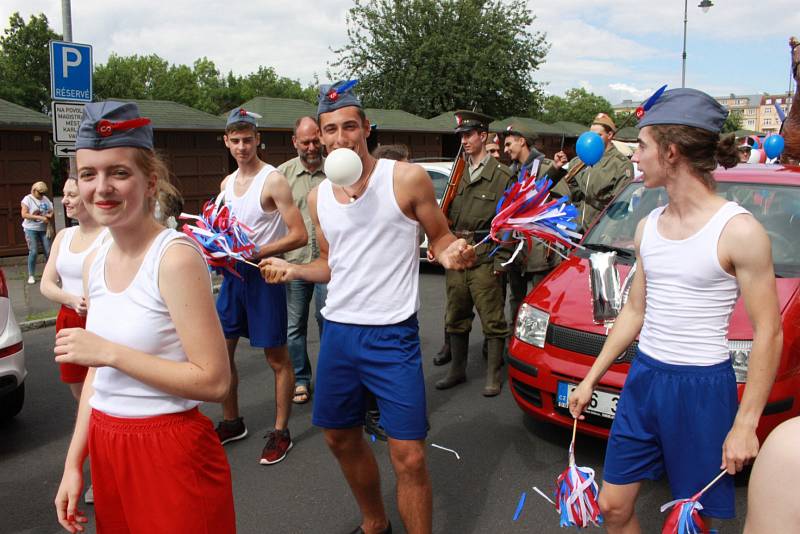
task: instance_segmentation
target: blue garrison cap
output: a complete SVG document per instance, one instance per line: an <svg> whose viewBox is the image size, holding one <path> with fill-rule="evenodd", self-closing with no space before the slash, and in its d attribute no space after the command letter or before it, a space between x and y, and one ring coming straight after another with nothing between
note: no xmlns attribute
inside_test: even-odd
<svg viewBox="0 0 800 534"><path fill-rule="evenodd" d="M118 147L133 147L153 149L153 131L150 119L140 116L138 106L134 103L126 103L111 101L87 103L84 108L82 117L77 133L75 145L75 149L102 149Z"/></svg>
<svg viewBox="0 0 800 534"><path fill-rule="evenodd" d="M679 88L665 91L645 114L638 124L638 128L654 125L682 125L694 127L713 132L719 133L728 115L726 108L709 95L699 90L687 88Z"/></svg>
<svg viewBox="0 0 800 534"><path fill-rule="evenodd" d="M351 90L357 83L357 79L347 81L339 81L333 84L321 85L319 90L318 101L317 117L324 113L333 111L345 107L353 106L361 108L362 105L358 97L353 94Z"/></svg>
<svg viewBox="0 0 800 534"><path fill-rule="evenodd" d="M257 128L258 126L257 119L263 118L259 114L245 110L241 106L230 111L227 118L226 128L232 124L242 122L250 124Z"/></svg>

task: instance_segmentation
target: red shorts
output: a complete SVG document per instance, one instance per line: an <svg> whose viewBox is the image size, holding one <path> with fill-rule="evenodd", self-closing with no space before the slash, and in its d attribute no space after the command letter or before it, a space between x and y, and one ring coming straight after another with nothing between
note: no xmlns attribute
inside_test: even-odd
<svg viewBox="0 0 800 534"><path fill-rule="evenodd" d="M92 410L89 433L89 450L97 527L97 532L105 533L234 533L236 528L231 478L228 461L210 420L196 408L186 412L142 418L117 418L96 410Z"/></svg>
<svg viewBox="0 0 800 534"><path fill-rule="evenodd" d="M56 321L55 329L57 334L62 328L85 328L86 322L86 317L78 315L77 312L68 306L62 305L59 311ZM70 363L59 363L60 371L61 381L68 384L77 383L81 383L84 381L88 371L88 367Z"/></svg>

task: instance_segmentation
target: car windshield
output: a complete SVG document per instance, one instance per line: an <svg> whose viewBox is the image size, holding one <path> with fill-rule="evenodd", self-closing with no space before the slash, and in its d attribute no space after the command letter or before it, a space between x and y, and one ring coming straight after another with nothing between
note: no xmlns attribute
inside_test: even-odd
<svg viewBox="0 0 800 534"><path fill-rule="evenodd" d="M449 175L442 171L430 169L426 169L433 182L434 187L437 199L441 199L443 196L449 179Z"/></svg>
<svg viewBox="0 0 800 534"><path fill-rule="evenodd" d="M717 193L724 198L736 202L753 214L765 228L770 238L776 275L780 277L800 277L800 242L795 238L800 232L800 188L795 187L749 183L717 182ZM646 189L641 183L632 183L618 196L586 236L583 243L590 250L619 250L621 258L628 258L632 262L636 227L640 220L655 208L667 204L668 198L665 188Z"/></svg>

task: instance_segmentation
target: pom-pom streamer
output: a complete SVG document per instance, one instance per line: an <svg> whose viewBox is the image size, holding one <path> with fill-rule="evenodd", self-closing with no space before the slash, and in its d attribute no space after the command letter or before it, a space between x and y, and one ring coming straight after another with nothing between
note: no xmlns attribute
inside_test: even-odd
<svg viewBox="0 0 800 534"><path fill-rule="evenodd" d="M709 532L699 514L703 507L699 500L701 496L727 473L724 469L711 482L689 499L680 499L674 500L665 504L661 507L661 513L672 507L672 509L666 519L662 530L662 534L706 534Z"/></svg>
<svg viewBox="0 0 800 534"><path fill-rule="evenodd" d="M185 224L181 230L200 246L210 269L220 272L223 268L239 277L234 266L237 260L257 268L259 265L247 260L257 248L249 239L247 232L251 230L230 213L230 209L223 201L224 197L222 192L215 200L210 200L205 203L199 215L194 215L182 213L179 218L183 220L195 220L195 225Z"/></svg>

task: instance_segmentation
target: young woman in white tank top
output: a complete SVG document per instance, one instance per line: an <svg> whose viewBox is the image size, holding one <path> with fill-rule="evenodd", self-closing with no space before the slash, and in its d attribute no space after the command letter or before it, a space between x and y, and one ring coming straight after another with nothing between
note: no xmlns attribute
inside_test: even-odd
<svg viewBox="0 0 800 534"><path fill-rule="evenodd" d="M155 222L152 212L159 181L167 178L167 168L153 150L150 121L140 119L136 105L101 101L86 105L76 144L80 197L98 224L108 227L113 238L86 258L82 277L89 308L86 327L61 330L56 339L56 360L90 367L55 504L60 524L68 531L82 530L88 519L75 508L83 484L82 470L86 457L90 456L98 532L236 532L229 465L210 421L196 409L202 401L219 402L228 392L230 372L224 339L214 308L210 279L200 252L186 237Z"/></svg>
<svg viewBox="0 0 800 534"><path fill-rule="evenodd" d="M50 300L61 305L56 322L56 334L63 328L85 328L87 307L82 284L82 268L86 256L101 244L108 234L107 230L95 222L80 199L76 178L72 177L66 180L63 189L64 194L63 203L68 217L78 221L78 225L61 230L55 237L51 253L43 273L40 289L42 294ZM68 384L74 398L79 401L83 383L89 368L63 362L60 366L61 381Z"/></svg>

